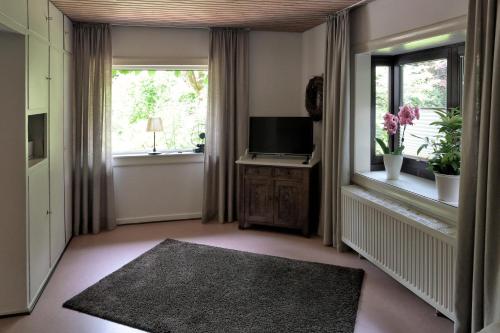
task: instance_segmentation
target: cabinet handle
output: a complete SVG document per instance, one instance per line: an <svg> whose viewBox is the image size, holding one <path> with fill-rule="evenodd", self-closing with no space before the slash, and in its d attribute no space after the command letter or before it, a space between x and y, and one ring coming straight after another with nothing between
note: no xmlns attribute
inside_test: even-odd
<svg viewBox="0 0 500 333"><path fill-rule="evenodd" d="M49 215L52 213L50 210L47 210L46 214Z"/></svg>
<svg viewBox="0 0 500 333"><path fill-rule="evenodd" d="M49 76L47 76L46 78L47 80L51 80L53 79Z"/></svg>
<svg viewBox="0 0 500 333"><path fill-rule="evenodd" d="M46 15L46 20L49 21L53 20L53 17L47 16Z"/></svg>

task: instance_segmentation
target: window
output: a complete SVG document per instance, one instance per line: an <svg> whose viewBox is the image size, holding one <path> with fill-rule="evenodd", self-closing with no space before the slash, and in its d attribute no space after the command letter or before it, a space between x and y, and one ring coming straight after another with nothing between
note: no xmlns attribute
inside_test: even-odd
<svg viewBox="0 0 500 333"><path fill-rule="evenodd" d="M113 69L112 94L112 143L113 153L143 153L151 150L153 146L153 134L146 132L147 120L151 117L162 117L164 131L156 134L156 143L158 151L191 151L200 142L199 134L205 132L205 126L207 107L208 79L207 70L161 70L125 69Z"/></svg>
<svg viewBox="0 0 500 333"><path fill-rule="evenodd" d="M431 149L424 150L417 156L417 151L422 143L421 137L427 137L431 138L437 136L437 128L430 124L438 118L434 110L461 106L463 86L463 55L464 45L460 44L417 52L387 57L372 56L372 147L371 170L383 170L382 152L375 142L375 137L382 138L387 142L387 133L382 130L383 116L386 112L397 114L400 105L409 104L418 105L420 109L420 118L415 125L406 127L404 159L402 170L404 172L423 177L433 179L433 174L426 169L427 165L426 159L430 157ZM394 148L394 142L389 142L389 147ZM399 132L395 137L399 141Z"/></svg>
<svg viewBox="0 0 500 333"><path fill-rule="evenodd" d="M417 156L417 150L423 142L417 137L434 137L438 134L436 126L429 125L433 122L439 120L439 117L435 114L434 109L447 109L447 70L448 66L446 58L416 62L401 65L400 69L401 73L401 105L407 104L418 105L421 111L421 116L414 126L408 126L406 131L404 155L415 159L420 157L426 159L430 157L431 148L424 150Z"/></svg>

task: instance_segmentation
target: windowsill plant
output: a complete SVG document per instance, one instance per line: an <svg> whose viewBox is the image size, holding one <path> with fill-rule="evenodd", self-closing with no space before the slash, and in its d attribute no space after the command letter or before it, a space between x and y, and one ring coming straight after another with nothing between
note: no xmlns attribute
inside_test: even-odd
<svg viewBox="0 0 500 333"><path fill-rule="evenodd" d="M432 156L428 161L428 167L435 175L439 200L454 203L458 202L460 175L461 155L460 151L461 147L462 119L460 108L452 108L448 110L436 110L435 113L439 116L439 120L430 124L439 127L438 136L433 140L427 138L422 138L424 142L417 151L418 155L424 149L430 147L432 150Z"/></svg>
<svg viewBox="0 0 500 333"><path fill-rule="evenodd" d="M387 112L384 116L384 131L388 132L389 141L394 142L394 148L390 149L390 144L379 138L375 139L383 151L384 168L385 167L388 180L397 180L399 177L403 161L404 141L407 125L414 125L414 121L420 119L420 111L418 106L414 106L407 104L400 107L398 114L396 115ZM397 140L397 133L401 133L400 140Z"/></svg>

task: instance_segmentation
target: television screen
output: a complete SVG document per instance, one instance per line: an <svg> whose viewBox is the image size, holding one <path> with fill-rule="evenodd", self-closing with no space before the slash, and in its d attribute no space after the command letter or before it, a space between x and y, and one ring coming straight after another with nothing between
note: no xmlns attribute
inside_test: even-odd
<svg viewBox="0 0 500 333"><path fill-rule="evenodd" d="M277 154L285 154L305 155L313 153L313 124L311 118L307 117L250 117L250 129L249 152L252 153Z"/></svg>

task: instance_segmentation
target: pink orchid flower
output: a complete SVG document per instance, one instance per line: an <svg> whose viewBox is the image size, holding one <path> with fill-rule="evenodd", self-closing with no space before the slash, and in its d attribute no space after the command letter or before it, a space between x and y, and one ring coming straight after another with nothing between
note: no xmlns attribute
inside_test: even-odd
<svg viewBox="0 0 500 333"><path fill-rule="evenodd" d="M398 117L390 113L386 113L384 116L384 130L386 130L390 135L394 135L397 132L398 128Z"/></svg>

